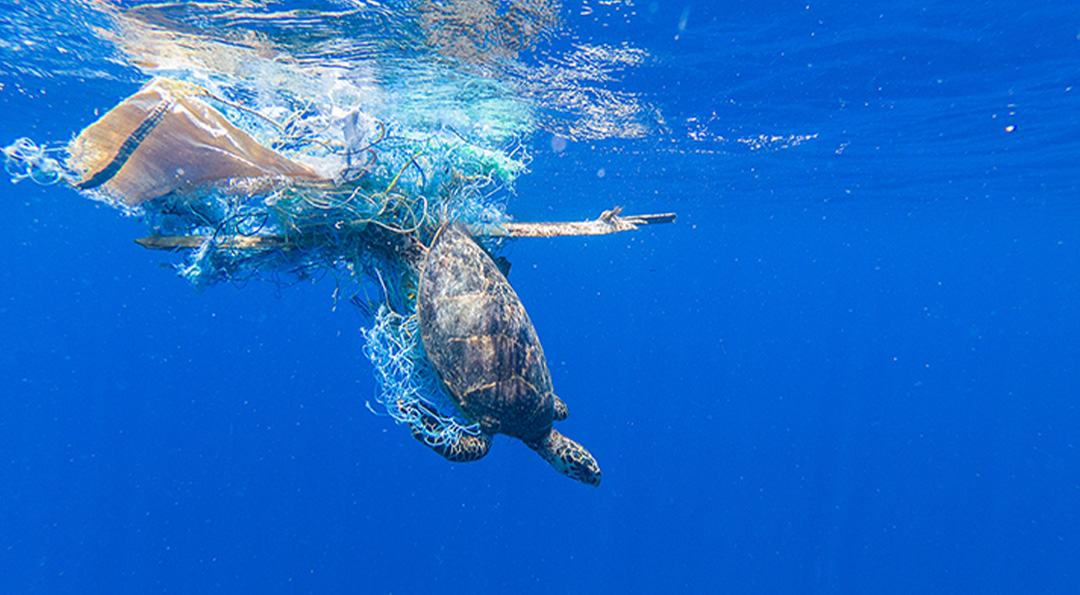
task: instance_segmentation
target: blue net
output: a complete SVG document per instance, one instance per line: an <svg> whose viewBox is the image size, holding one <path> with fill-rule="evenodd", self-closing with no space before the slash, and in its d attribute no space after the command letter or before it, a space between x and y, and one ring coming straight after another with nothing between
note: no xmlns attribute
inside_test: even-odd
<svg viewBox="0 0 1080 595"><path fill-rule="evenodd" d="M428 445L434 447L456 442L464 434L479 435L479 426L462 420L455 410L452 401L443 388L437 374L432 368L421 343L416 315L404 316L382 304L375 315L371 328L364 330L365 344L364 353L373 364L377 386L376 400L391 418L420 432Z"/></svg>
<svg viewBox="0 0 1080 595"><path fill-rule="evenodd" d="M70 175L61 163L65 149L61 147L49 147L38 144L26 137L18 139L8 146L2 149L5 160L5 170L14 184L29 179L41 185L52 185L68 179Z"/></svg>

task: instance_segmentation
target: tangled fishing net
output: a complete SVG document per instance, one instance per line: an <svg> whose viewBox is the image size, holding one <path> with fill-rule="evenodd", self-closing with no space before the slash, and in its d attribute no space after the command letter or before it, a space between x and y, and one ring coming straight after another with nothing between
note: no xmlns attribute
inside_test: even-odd
<svg viewBox="0 0 1080 595"><path fill-rule="evenodd" d="M312 99L279 101L272 113L285 115L281 121L190 81L157 78L114 108L65 146L44 146L22 138L3 149L6 171L14 182L30 179L40 184L67 183L92 199L102 201L144 221L150 234L138 242L152 248L188 251L176 268L180 275L199 287L261 279L282 283L331 276L336 284L335 297L356 303L370 320L364 351L375 367L379 403L395 421L406 424L429 445L438 446L479 430L458 415L425 355L416 325L416 282L423 249L443 221L460 220L478 229L505 223L505 190L525 167L524 152L501 150L494 144L464 137L449 127L420 130L370 116L357 107L345 111L329 109Z"/></svg>
<svg viewBox="0 0 1080 595"><path fill-rule="evenodd" d="M478 435L480 431L477 424L464 425L454 409L453 403L443 389L437 373L432 369L419 338L419 330L416 315L404 317L382 304L376 313L372 327L364 330L365 344L364 353L374 365L376 382L379 388L377 400L392 418L419 431L425 443L432 447L456 442L463 433Z"/></svg>
<svg viewBox="0 0 1080 595"><path fill-rule="evenodd" d="M40 146L30 139L25 137L18 139L8 146L2 149L5 160L5 170L13 183L28 179L45 186L56 184L65 178L66 172L58 159L62 155L63 149Z"/></svg>

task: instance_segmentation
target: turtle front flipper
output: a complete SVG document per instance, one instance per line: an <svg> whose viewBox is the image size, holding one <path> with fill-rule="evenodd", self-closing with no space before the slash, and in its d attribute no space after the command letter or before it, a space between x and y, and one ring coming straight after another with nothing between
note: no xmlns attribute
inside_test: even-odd
<svg viewBox="0 0 1080 595"><path fill-rule="evenodd" d="M601 471L595 458L582 446L553 429L545 437L534 443L525 443L535 451L558 471L571 478L593 486L599 486L601 479Z"/></svg>

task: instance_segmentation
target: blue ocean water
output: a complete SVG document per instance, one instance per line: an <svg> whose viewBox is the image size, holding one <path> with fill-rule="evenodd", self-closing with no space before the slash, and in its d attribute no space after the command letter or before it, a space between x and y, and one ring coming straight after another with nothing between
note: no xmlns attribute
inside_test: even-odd
<svg viewBox="0 0 1080 595"><path fill-rule="evenodd" d="M557 475L521 443L501 436L482 462L450 465L364 405L376 392L356 310L333 305L331 283L219 285L200 292L174 276L170 257L132 244L143 224L61 186L0 183L0 255L0 591L15 593L276 592L557 592L1074 593L1080 586L1080 373L1080 224L1080 8L1073 3L941 2L566 2L561 9L569 34L550 41L550 52L583 45L638 48L641 61L610 76L601 89L637 100L649 131L631 138L599 134L563 142L558 109L527 138L533 158L507 209L522 220L585 219L618 204L630 212L678 212L676 223L611 236L520 240L510 248L511 279L541 335L557 391L572 410L560 430L587 445L603 467L604 483L596 490ZM65 141L146 81L92 33L93 11L79 4L3 4L0 144L21 136ZM41 50L36 24L62 49Z"/></svg>

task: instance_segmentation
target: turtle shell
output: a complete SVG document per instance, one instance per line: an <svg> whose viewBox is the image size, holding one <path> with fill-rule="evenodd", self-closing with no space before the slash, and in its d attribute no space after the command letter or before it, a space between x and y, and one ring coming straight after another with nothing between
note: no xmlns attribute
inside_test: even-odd
<svg viewBox="0 0 1080 595"><path fill-rule="evenodd" d="M456 223L442 227L423 261L417 300L420 334L427 355L463 415L471 421L478 422L486 435L502 433L530 443L538 441L550 432L554 416L554 401L551 378L537 334L518 296L490 256L476 243L462 224Z"/></svg>

